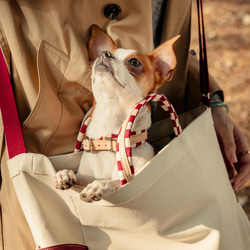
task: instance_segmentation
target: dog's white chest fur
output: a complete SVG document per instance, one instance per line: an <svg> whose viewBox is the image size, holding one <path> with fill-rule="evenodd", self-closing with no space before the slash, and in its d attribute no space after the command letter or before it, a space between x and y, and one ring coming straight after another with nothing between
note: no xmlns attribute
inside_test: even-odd
<svg viewBox="0 0 250 250"><path fill-rule="evenodd" d="M124 120L131 110L132 109L122 105L118 102L114 102L110 100L106 100L101 104L96 104L93 113L90 124L87 128L86 134L89 138L98 139L101 137L108 137L112 134L118 134ZM81 185L85 186L94 180L106 180L119 179L118 169L116 163L116 155L114 152L106 151L96 151L94 152L83 152L83 154L77 174L77 182ZM136 171L154 156L153 148L146 142L142 145L132 149L133 163ZM146 105L141 111L134 123L135 125L133 130L139 131L150 128L151 120L150 113Z"/></svg>

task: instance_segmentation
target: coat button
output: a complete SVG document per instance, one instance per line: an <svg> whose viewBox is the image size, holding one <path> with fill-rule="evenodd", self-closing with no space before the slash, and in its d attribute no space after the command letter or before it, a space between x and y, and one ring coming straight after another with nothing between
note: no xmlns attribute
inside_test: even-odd
<svg viewBox="0 0 250 250"><path fill-rule="evenodd" d="M115 4L110 4L106 6L104 10L104 14L107 19L113 20L118 19L119 15L121 11L121 10L120 6L119 6Z"/></svg>

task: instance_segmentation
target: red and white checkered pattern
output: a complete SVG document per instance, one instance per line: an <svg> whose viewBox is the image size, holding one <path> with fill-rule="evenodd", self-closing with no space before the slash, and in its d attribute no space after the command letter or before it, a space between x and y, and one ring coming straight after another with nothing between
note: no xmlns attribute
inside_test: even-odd
<svg viewBox="0 0 250 250"><path fill-rule="evenodd" d="M84 125L82 125L78 134L75 148L75 152L78 152L83 150L83 146L82 145L84 138L86 138L86 131L91 119L92 109L93 108L91 108L86 115L82 123ZM109 134L111 135L106 135L104 139L104 137L100 137L99 140L103 140L107 138L112 139L116 139L118 138L118 134ZM140 136L140 141L130 145L132 147L130 148L136 147L143 144L146 140L141 138ZM142 131L135 131L131 132L131 136L136 135L142 134L146 132L145 130L140 130ZM144 135L143 138L145 137ZM136 141L138 141L137 139Z"/></svg>
<svg viewBox="0 0 250 250"><path fill-rule="evenodd" d="M75 152L78 152L83 150L82 147L82 142L85 136L87 127L90 121L92 110L92 108L91 108L84 118L82 127L81 127L77 137L76 147L75 148Z"/></svg>
<svg viewBox="0 0 250 250"><path fill-rule="evenodd" d="M125 120L119 133L117 144L117 153L116 151L117 165L118 169L121 183L123 185L130 181L133 177L134 173L134 168L132 160L132 151L130 141L131 130L133 123L141 108L146 105L150 101L154 101L160 104L163 109L168 112L172 121L174 131L176 136L181 135L182 131L177 115L173 107L169 101L165 96L161 94L154 93L149 95L143 100L139 103L135 107Z"/></svg>

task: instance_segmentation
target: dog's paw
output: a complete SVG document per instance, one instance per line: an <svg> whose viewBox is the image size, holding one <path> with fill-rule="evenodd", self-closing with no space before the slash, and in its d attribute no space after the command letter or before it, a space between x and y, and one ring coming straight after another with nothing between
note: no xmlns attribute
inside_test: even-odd
<svg viewBox="0 0 250 250"><path fill-rule="evenodd" d="M57 189L67 189L74 185L76 182L76 177L75 173L71 170L60 170L62 171L58 171L55 176L55 185Z"/></svg>
<svg viewBox="0 0 250 250"><path fill-rule="evenodd" d="M98 181L91 182L93 183L88 184L86 188L84 188L80 194L80 198L84 201L89 202L98 201L102 199L103 195L103 190L104 186L103 186L102 182Z"/></svg>
<svg viewBox="0 0 250 250"><path fill-rule="evenodd" d="M110 195L116 190L117 190L120 185L120 181L118 180L95 180L95 181L89 184L88 184L86 188L84 188L80 194L80 198L84 201L89 202L98 201Z"/></svg>

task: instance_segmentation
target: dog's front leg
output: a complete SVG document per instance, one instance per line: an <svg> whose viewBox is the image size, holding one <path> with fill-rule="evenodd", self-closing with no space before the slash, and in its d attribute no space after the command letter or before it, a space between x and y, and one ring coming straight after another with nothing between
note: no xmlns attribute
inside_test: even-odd
<svg viewBox="0 0 250 250"><path fill-rule="evenodd" d="M95 181L87 185L87 187L83 189L81 193L80 194L80 198L84 201L89 202L98 201L109 196L117 190L120 186L120 180L95 180Z"/></svg>

